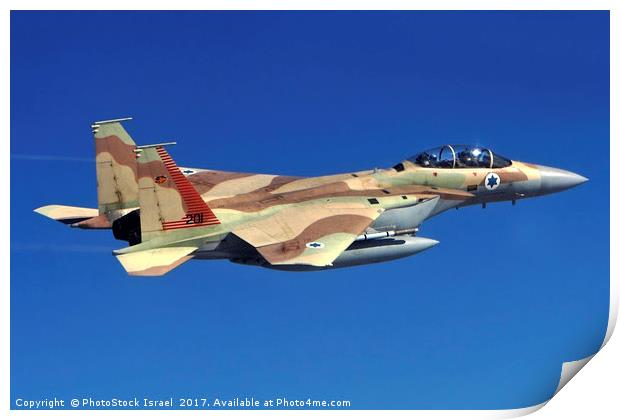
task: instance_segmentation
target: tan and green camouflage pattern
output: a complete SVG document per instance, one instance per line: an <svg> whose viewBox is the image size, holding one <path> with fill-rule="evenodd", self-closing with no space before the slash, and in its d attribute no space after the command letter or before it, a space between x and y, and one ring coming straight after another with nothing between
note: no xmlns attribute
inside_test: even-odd
<svg viewBox="0 0 620 420"><path fill-rule="evenodd" d="M136 157L134 152L135 144L133 140L118 121L103 121L92 124L95 142L95 151L97 182L98 202L99 214L108 216L111 221L123 214L123 210L139 207L138 194Z"/></svg>
<svg viewBox="0 0 620 420"><path fill-rule="evenodd" d="M36 209L34 211L44 216L61 222L67 224L73 224L84 220L93 218L99 215L98 209L80 207L59 205L47 205Z"/></svg>
<svg viewBox="0 0 620 420"><path fill-rule="evenodd" d="M483 187L485 178L490 173L495 173L501 176L501 183L508 184L518 182L540 180L538 166L516 161L512 161L512 165L504 168L452 168L448 169L438 168L424 168L406 160L401 162L404 166L405 170L401 172L397 172L393 169L382 172L382 183L401 184L432 185L438 187L465 190L469 187L474 186Z"/></svg>
<svg viewBox="0 0 620 420"><path fill-rule="evenodd" d="M160 233L176 244L191 244L198 246L210 237L231 232L255 247L270 264L303 264L317 266L329 265L386 210L413 205L440 195L460 202L471 197L469 193L447 189L435 190L419 186L397 187L387 190L363 188L355 176L350 180L335 180L343 177L335 177L334 182L300 190L292 187L290 192L277 193L263 188L243 194L211 200L202 195L221 224L203 228L197 240L194 228L165 232L162 227L165 222L178 219L183 209L181 198L167 195L167 199L173 205L165 206L171 217L152 218ZM140 177L141 198L144 184L153 190L155 185ZM143 249L144 243L131 248ZM318 248L313 248L310 244L320 244ZM376 204L370 203L369 198L376 200ZM158 208L153 201L151 207Z"/></svg>
<svg viewBox="0 0 620 420"><path fill-rule="evenodd" d="M505 168L442 168L422 167L406 160L393 168L307 178L299 177L178 168L162 145L137 146L121 125L120 120L94 123L98 194L98 216L90 209L61 206L47 206L36 210L42 214L57 220L77 220L76 227L109 227L113 221L131 211L140 208L141 243L115 251L117 257L130 275L161 275L191 258L194 252L209 243L220 241L231 233L255 248L270 265L289 265L328 266L362 234L389 227L380 225L381 215L392 210L412 208L426 202L434 206L423 217L430 217L450 208L493 201L512 200L537 195L541 182L541 166L515 161ZM501 178L501 188L492 191L484 185L489 174Z"/></svg>
<svg viewBox="0 0 620 420"><path fill-rule="evenodd" d="M184 185L177 167L162 147L138 148L139 195L141 214L142 243L119 251L125 266L132 267L128 253L136 253L135 257L144 260L144 252L164 245L191 248L231 232L253 246L271 264L302 264L318 266L330 265L382 212L390 209L413 205L441 194L461 200L469 198L471 194L448 190L439 191L417 186L394 187L392 191L369 188L368 179L353 175L329 177L309 185L306 180L287 177L230 174L233 180L249 178L249 183L236 183L232 189L235 194L229 194L227 189L219 188L214 180L218 179L221 184L232 181L220 173L210 172L195 177L198 181ZM140 264L140 275L151 273ZM200 213L199 221L191 218ZM162 266L157 265L155 271L159 273ZM215 193L217 198L208 196ZM203 195L197 196L202 189ZM192 201L198 198L201 202Z"/></svg>
<svg viewBox="0 0 620 420"><path fill-rule="evenodd" d="M159 276L168 272L192 258L189 254L197 250L197 247L178 246L180 247L173 247L157 248L117 255L117 258L126 271L131 275L140 276Z"/></svg>
<svg viewBox="0 0 620 420"><path fill-rule="evenodd" d="M500 175L504 186L512 183L540 179L536 166L518 162L506 168L464 168L452 169L422 168L408 161L403 161L404 170L387 169L309 178L205 170L186 176L220 223L203 229L197 237L197 232L187 229L165 232L161 225L167 221L182 219L187 210L180 196L169 192L158 201L149 201L147 207L162 209L160 214L152 219L152 224L145 219L142 232L155 232L171 243L199 247L205 242L231 232L253 246L270 264L328 266L361 234L368 230L381 213L390 209L409 206L438 196L450 208L476 201L476 192L485 193L484 186L485 177L491 172ZM140 178L140 188L160 189L168 184L157 185L154 181L161 169L146 178ZM152 151L143 154L157 160L158 156ZM376 204L369 203L369 198L377 200Z"/></svg>

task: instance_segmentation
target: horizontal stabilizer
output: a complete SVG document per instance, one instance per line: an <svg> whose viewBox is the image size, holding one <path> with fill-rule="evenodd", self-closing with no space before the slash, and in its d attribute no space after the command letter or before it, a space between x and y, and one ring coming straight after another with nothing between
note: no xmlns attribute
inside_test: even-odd
<svg viewBox="0 0 620 420"><path fill-rule="evenodd" d="M48 205L35 209L34 211L44 216L68 225L72 225L98 216L99 214L98 209L79 207L59 205Z"/></svg>
<svg viewBox="0 0 620 420"><path fill-rule="evenodd" d="M192 254L198 247L168 247L166 248L159 248L116 255L116 256L129 275L136 276L160 276L165 274L192 258Z"/></svg>

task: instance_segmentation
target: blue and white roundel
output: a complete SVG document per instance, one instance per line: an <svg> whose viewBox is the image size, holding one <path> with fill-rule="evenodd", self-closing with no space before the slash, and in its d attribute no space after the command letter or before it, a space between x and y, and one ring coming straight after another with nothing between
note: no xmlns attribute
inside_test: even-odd
<svg viewBox="0 0 620 420"><path fill-rule="evenodd" d="M316 242L312 242L306 243L306 247L312 249L317 249L324 248L325 245L323 243L314 241Z"/></svg>
<svg viewBox="0 0 620 420"><path fill-rule="evenodd" d="M491 172L486 175L485 180L485 186L487 190L493 190L497 188L500 184L501 183L501 179L499 175L495 173Z"/></svg>

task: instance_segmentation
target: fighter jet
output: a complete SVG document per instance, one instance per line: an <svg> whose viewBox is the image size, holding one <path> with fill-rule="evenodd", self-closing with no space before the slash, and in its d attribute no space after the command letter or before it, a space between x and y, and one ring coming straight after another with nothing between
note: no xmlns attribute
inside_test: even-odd
<svg viewBox="0 0 620 420"><path fill-rule="evenodd" d="M587 178L565 170L507 159L487 148L475 145L446 145L414 155L389 168L314 177L282 176L179 167L165 148L173 143L152 144L137 146L121 124L131 118L95 122L92 126L95 140L98 209L56 205L41 206L36 212L73 227L85 229L111 229L116 239L127 241L129 246L112 251L129 275L140 276L161 276L191 259L227 259L235 263L292 271L320 270L381 262L409 256L433 247L438 241L417 236L423 222L449 209L501 201L513 201L558 192L586 182Z"/></svg>

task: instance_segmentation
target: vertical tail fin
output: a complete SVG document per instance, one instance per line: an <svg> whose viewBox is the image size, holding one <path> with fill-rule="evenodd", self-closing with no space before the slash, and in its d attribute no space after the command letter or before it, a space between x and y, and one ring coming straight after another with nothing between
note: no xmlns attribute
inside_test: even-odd
<svg viewBox="0 0 620 420"><path fill-rule="evenodd" d="M134 141L120 123L132 119L130 118L119 119L95 122L92 126L95 141L98 200L99 215L106 215L111 222L124 214L123 210L139 207L137 175L137 166Z"/></svg>
<svg viewBox="0 0 620 420"><path fill-rule="evenodd" d="M192 185L180 171L175 163L164 148L165 143L156 145L140 146L135 150L138 156L138 175L140 214L142 241L147 241L155 237L171 233L179 229L185 229L199 227L205 227L220 224L220 222Z"/></svg>

